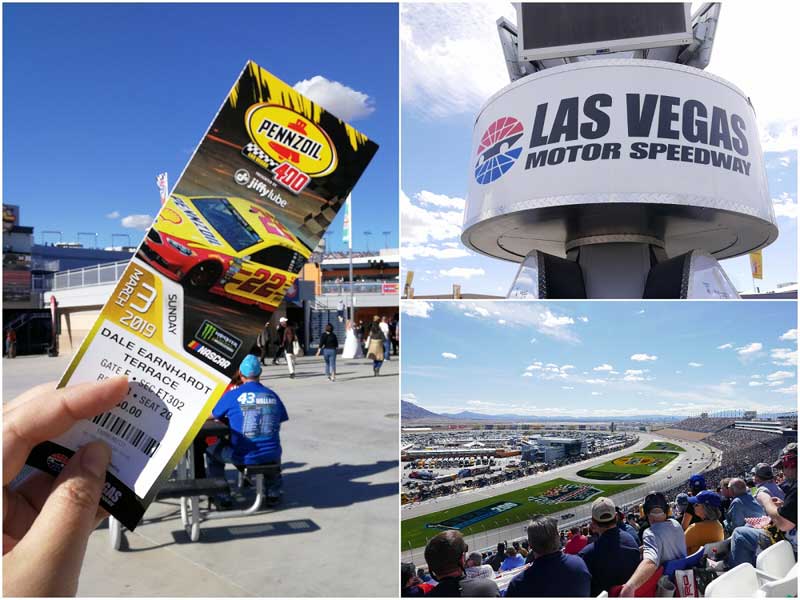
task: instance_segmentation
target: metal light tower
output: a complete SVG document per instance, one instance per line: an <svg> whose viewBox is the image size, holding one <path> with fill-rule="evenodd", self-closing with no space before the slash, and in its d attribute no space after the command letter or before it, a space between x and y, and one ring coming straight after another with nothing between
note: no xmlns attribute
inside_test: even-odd
<svg viewBox="0 0 800 600"><path fill-rule="evenodd" d="M364 235L366 239L366 249L368 253L370 251L369 244L369 236L371 236L372 232L368 230L363 232Z"/></svg>
<svg viewBox="0 0 800 600"><path fill-rule="evenodd" d="M382 233L384 237L385 243L384 248L387 249L388 249L388 238L391 233L391 231L383 231Z"/></svg>

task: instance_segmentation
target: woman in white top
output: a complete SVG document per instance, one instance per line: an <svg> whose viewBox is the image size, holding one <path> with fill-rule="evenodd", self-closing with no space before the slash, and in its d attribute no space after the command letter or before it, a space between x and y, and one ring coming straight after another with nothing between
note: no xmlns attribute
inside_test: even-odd
<svg viewBox="0 0 800 600"><path fill-rule="evenodd" d="M358 349L358 341L351 321L347 319L345 327L346 334L342 357L344 359L352 359L356 357Z"/></svg>

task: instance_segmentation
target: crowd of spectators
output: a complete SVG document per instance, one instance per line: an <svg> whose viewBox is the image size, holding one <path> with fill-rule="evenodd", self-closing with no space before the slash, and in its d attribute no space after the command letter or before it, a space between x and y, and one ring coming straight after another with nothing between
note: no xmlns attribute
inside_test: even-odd
<svg viewBox="0 0 800 600"><path fill-rule="evenodd" d="M688 417L671 426L674 429L680 429L685 431L706 432L715 432L733 425L737 419L733 418L717 417Z"/></svg>
<svg viewBox="0 0 800 600"><path fill-rule="evenodd" d="M792 443L773 452L769 459L745 465L740 461L756 452L761 459L775 445L774 440L758 440L757 444L736 458L736 474L717 478L715 474L692 475L684 490L673 496L660 492L649 492L641 505L620 508L607 498L597 498L591 506L591 522L559 533L557 520L539 514L530 521L526 540L498 544L497 551L467 554L468 548L460 532L453 530L442 532L430 541L424 553L427 565L435 579L426 581L424 572L408 577L416 568L408 563L403 565L402 595L545 597L590 597L606 591L612 596L655 596L660 588L669 587L662 575L664 566L695 564L705 573L704 581L745 562L754 565L757 553L780 540L786 539L797 553L796 537L797 507L796 500L797 444Z"/></svg>

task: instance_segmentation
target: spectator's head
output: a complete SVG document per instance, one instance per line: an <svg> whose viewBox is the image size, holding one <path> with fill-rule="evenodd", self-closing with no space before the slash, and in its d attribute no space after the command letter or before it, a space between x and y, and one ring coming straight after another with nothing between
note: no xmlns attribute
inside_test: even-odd
<svg viewBox="0 0 800 600"><path fill-rule="evenodd" d="M469 554L468 559L466 565L469 567L476 567L482 565L482 557L481 553L477 552L473 552Z"/></svg>
<svg viewBox="0 0 800 600"><path fill-rule="evenodd" d="M509 546L506 550L506 556L509 557L514 557L517 555L517 551L513 546Z"/></svg>
<svg viewBox="0 0 800 600"><path fill-rule="evenodd" d="M325 332L328 333L332 333L333 331L333 325L330 323L328 323L325 327Z"/></svg>
<svg viewBox="0 0 800 600"><path fill-rule="evenodd" d="M706 481L704 476L700 474L695 474L690 477L689 482L689 486L691 495L695 496L702 491L707 489Z"/></svg>
<svg viewBox="0 0 800 600"><path fill-rule="evenodd" d="M579 534L580 532L580 527L576 526L574 526L570 528L570 533L574 536Z"/></svg>
<svg viewBox="0 0 800 600"><path fill-rule="evenodd" d="M633 525L637 523L637 517L634 513L630 512L632 513L628 513L626 519L628 523Z"/></svg>
<svg viewBox="0 0 800 600"><path fill-rule="evenodd" d="M438 580L452 576L458 577L463 571L464 565L464 555L467 551L468 547L461 533L456 530L448 530L438 534L427 543L424 555L430 573Z"/></svg>
<svg viewBox="0 0 800 600"><path fill-rule="evenodd" d="M592 523L594 528L601 533L616 526L617 524L617 518L614 504L609 498L603 497L599 497L592 503L591 512Z"/></svg>
<svg viewBox="0 0 800 600"><path fill-rule="evenodd" d="M375 323L379 323L381 319L380 316L376 315L374 315L373 318L373 322Z"/></svg>
<svg viewBox="0 0 800 600"><path fill-rule="evenodd" d="M689 498L688 494L684 493L680 493L676 495L675 504L679 512L684 513L689 503Z"/></svg>
<svg viewBox="0 0 800 600"><path fill-rule="evenodd" d="M420 580L421 579L425 576L425 572L424 568L418 568L417 571L417 576Z"/></svg>
<svg viewBox="0 0 800 600"><path fill-rule="evenodd" d="M644 514L650 524L665 521L668 517L668 504L666 498L662 492L652 491L645 498L643 506Z"/></svg>
<svg viewBox="0 0 800 600"><path fill-rule="evenodd" d="M499 542L497 545L497 554L504 554L505 550L505 545L503 542Z"/></svg>
<svg viewBox="0 0 800 600"><path fill-rule="evenodd" d="M512 544L514 548L519 553L520 545L518 541L513 541Z"/></svg>
<svg viewBox="0 0 800 600"><path fill-rule="evenodd" d="M782 471L786 479L792 480L796 480L797 476L797 443L790 443L784 447L779 458L772 466L772 468L780 468Z"/></svg>
<svg viewBox="0 0 800 600"><path fill-rule="evenodd" d="M529 524L527 530L528 541L535 558L560 551L561 547L557 521L553 518L542 515L535 515Z"/></svg>
<svg viewBox="0 0 800 600"><path fill-rule="evenodd" d="M750 472L756 485L760 484L767 481L772 481L774 478L774 474L770 465L766 463L758 463Z"/></svg>
<svg viewBox="0 0 800 600"><path fill-rule="evenodd" d="M590 530L588 526L585 526L581 528L581 535L586 536L587 536L590 534Z"/></svg>
<svg viewBox="0 0 800 600"><path fill-rule="evenodd" d="M723 478L720 482L719 490L722 497L725 498L732 498L734 495L731 490L729 486L730 486L731 478Z"/></svg>
<svg viewBox="0 0 800 600"><path fill-rule="evenodd" d="M729 480L728 488L731 494L734 498L741 496L748 493L748 487L746 483L743 479L739 478L733 478Z"/></svg>
<svg viewBox="0 0 800 600"><path fill-rule="evenodd" d="M695 515L701 519L711 521L718 520L720 516L721 497L713 491L707 490L703 490L696 496L691 497L689 502L695 506Z"/></svg>
<svg viewBox="0 0 800 600"><path fill-rule="evenodd" d="M281 317L279 320L279 324L284 326L288 323L288 319L285 317Z"/></svg>
<svg viewBox="0 0 800 600"><path fill-rule="evenodd" d="M415 565L412 563L401 563L401 585L402 589L408 588L416 583L415 572Z"/></svg>
<svg viewBox="0 0 800 600"><path fill-rule="evenodd" d="M260 375L262 371L259 359L255 355L249 354L242 360L239 369L243 380L258 381Z"/></svg>

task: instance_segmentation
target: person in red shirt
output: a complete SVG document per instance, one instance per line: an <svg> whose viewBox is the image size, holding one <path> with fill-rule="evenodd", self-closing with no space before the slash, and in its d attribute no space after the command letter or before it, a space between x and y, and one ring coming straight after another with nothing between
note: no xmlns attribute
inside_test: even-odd
<svg viewBox="0 0 800 600"><path fill-rule="evenodd" d="M589 542L588 537L581 532L580 528L576 526L577 527L572 527L570 531L572 535L570 539L565 546L564 551L567 554L578 554Z"/></svg>

